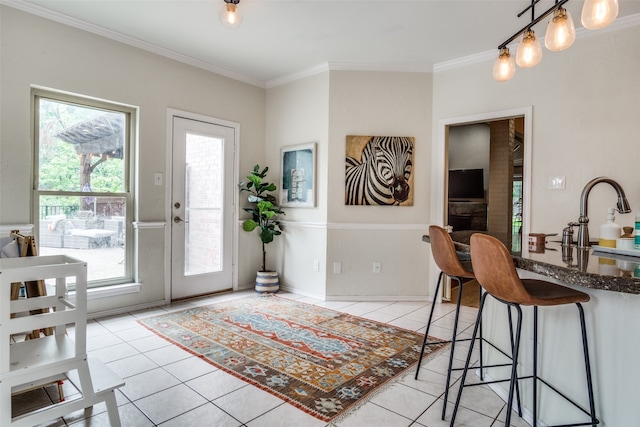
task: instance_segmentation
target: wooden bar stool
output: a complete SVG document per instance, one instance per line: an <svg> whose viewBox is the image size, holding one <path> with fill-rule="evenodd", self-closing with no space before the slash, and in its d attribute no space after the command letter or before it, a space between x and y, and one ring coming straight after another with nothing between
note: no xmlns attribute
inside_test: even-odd
<svg viewBox="0 0 640 427"><path fill-rule="evenodd" d="M517 319L515 341L512 341L512 365L506 415L505 426L510 426L513 395L519 379L533 379L533 427L537 427L537 387L539 381L549 387L589 417L590 421L571 424L563 424L563 426L594 426L599 423L596 416L584 313L581 303L591 300L588 294L563 286L541 280L519 278L512 257L504 245L497 239L488 235L476 233L471 236L471 257L475 276L486 292L482 295L478 316L471 340L476 338L483 309L488 295L507 305L510 311L512 306L517 312ZM589 405L589 411L584 409L557 389L538 376L537 357L537 336L538 306L557 306L576 303L580 321ZM517 372L518 357L522 323L522 306L533 306L533 375L518 377ZM482 383L465 384L471 356L471 348L466 360L458 394L452 416L450 426L454 426L455 418L464 388Z"/></svg>
<svg viewBox="0 0 640 427"><path fill-rule="evenodd" d="M475 341L475 339L457 339L457 332L461 300L464 283L464 279L476 279L469 261L464 262L460 260L452 239L449 233L444 228L433 225L429 227L429 233L432 255L436 264L441 271L439 275L434 296L438 296L443 274L458 282L458 297L456 305L455 317L452 337L450 341L451 346L447 374L442 415L444 421L446 414L447 400L451 377L451 372L455 370L461 370L464 368L453 368L453 360L456 342L465 341ZM428 336L433 316L435 304L435 297L431 308L419 359L416 370L415 379L418 379L418 376L426 346L437 343L428 343ZM480 366L483 366L482 355L482 330L480 325L479 343L480 345ZM480 297L482 294L482 288L479 289ZM495 366L506 366L504 365L492 365Z"/></svg>

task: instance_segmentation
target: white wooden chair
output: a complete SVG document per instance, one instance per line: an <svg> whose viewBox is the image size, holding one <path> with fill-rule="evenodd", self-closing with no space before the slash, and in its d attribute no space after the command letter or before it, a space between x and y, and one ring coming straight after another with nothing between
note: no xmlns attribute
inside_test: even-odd
<svg viewBox="0 0 640 427"><path fill-rule="evenodd" d="M114 390L124 385L124 381L98 360L89 360L86 353L86 292L87 278L86 263L64 255L0 259L0 295L5 294L0 299L0 379L0 427L30 427L100 403L106 402L109 420L112 427L120 427L120 422ZM80 398L59 402L16 417L12 416L10 395L59 380L69 380L81 394ZM45 280L55 279L55 294L14 300L9 299L11 283ZM53 327L54 333L48 336L9 344L11 335ZM68 337L66 330L69 324L75 325L75 338ZM75 284L75 298L71 299L68 290L69 284ZM31 310L49 309L42 314L28 315Z"/></svg>

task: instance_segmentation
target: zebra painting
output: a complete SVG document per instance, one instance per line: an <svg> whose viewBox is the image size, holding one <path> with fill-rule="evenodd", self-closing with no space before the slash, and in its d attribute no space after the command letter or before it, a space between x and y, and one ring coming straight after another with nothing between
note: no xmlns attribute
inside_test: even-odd
<svg viewBox="0 0 640 427"><path fill-rule="evenodd" d="M413 179L412 172L414 137L366 136L347 136L346 176L345 189L345 205L396 205L411 206L413 201L411 187Z"/></svg>

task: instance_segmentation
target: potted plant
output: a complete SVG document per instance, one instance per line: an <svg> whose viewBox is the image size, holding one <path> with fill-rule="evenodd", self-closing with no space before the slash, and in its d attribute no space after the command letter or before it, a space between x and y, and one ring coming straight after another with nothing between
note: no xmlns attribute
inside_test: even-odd
<svg viewBox="0 0 640 427"><path fill-rule="evenodd" d="M247 199L251 206L242 209L252 215L243 222L243 229L249 233L259 228L259 235L262 245L262 265L256 276L256 291L262 293L276 293L279 289L279 280L277 272L266 268L266 245L272 242L275 236L281 235L282 228L277 216L286 214L276 205L276 198L271 193L277 190L276 185L265 180L269 167L260 170L259 165L255 165L253 169L247 177L248 181L239 183L240 192L248 192Z"/></svg>

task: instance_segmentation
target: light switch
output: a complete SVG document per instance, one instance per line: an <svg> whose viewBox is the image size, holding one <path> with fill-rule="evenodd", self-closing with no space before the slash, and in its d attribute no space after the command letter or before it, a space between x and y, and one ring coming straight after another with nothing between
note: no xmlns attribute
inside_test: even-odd
<svg viewBox="0 0 640 427"><path fill-rule="evenodd" d="M155 173L154 176L154 183L157 187L158 186L162 185L162 173Z"/></svg>
<svg viewBox="0 0 640 427"><path fill-rule="evenodd" d="M565 176L554 176L549 179L549 189L552 190L564 190L565 188Z"/></svg>

